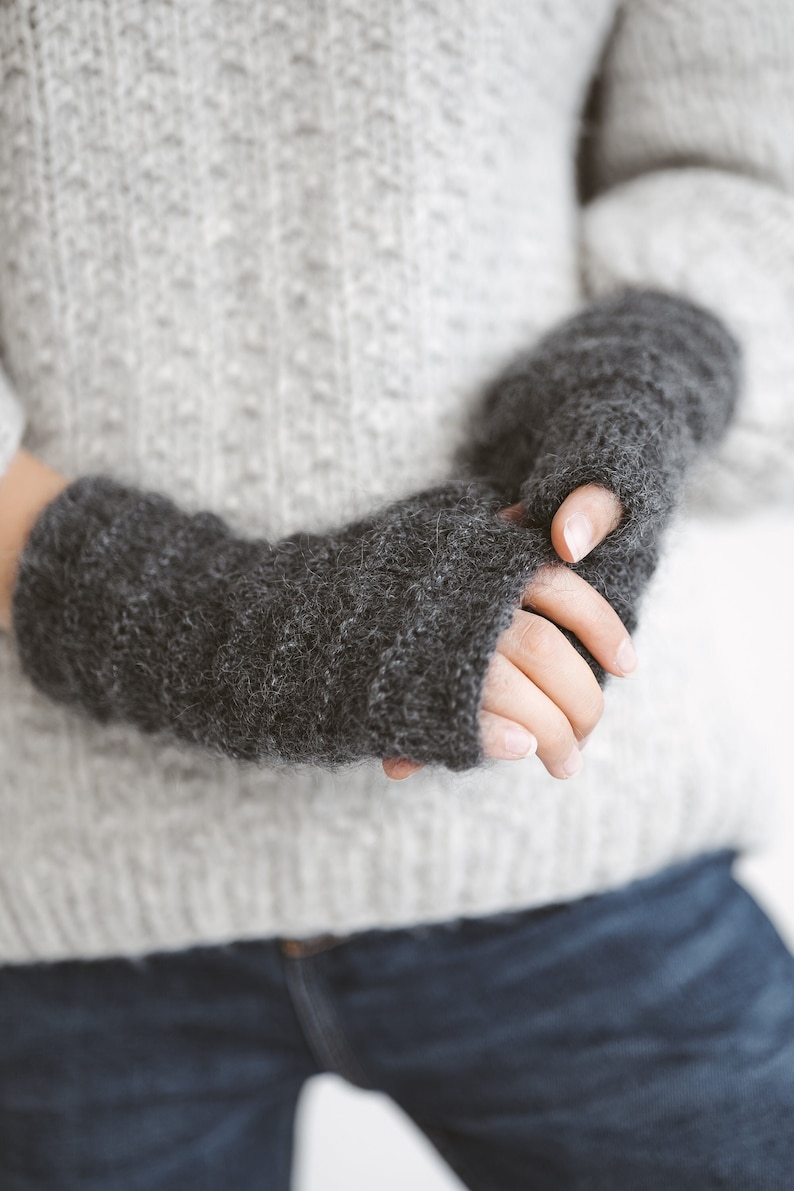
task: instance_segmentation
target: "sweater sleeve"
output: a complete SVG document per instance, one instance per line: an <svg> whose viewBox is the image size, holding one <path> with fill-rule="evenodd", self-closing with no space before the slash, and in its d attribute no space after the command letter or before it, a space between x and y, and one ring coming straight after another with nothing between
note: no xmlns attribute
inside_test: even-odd
<svg viewBox="0 0 794 1191"><path fill-rule="evenodd" d="M700 304L719 315L743 347L744 389L735 421L717 453L696 475L689 499L702 506L734 511L774 499L794 504L794 167L794 7L789 0L761 0L756 4L726 4L720 0L624 0L603 64L585 153L592 192L582 217L582 263L587 296L598 297L629 286L662 289Z"/></svg>

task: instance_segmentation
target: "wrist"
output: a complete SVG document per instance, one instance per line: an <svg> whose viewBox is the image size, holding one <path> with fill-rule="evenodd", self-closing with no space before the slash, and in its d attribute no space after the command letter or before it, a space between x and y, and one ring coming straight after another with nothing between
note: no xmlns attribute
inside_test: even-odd
<svg viewBox="0 0 794 1191"><path fill-rule="evenodd" d="M19 449L0 483L0 629L9 632L12 626L12 596L21 556L33 526L44 509L66 486L69 481L24 449Z"/></svg>

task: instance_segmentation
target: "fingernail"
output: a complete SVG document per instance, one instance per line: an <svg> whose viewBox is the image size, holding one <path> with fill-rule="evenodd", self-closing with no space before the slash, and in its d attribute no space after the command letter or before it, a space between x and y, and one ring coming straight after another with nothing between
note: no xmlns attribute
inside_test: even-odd
<svg viewBox="0 0 794 1191"><path fill-rule="evenodd" d="M562 769L563 773L566 778L571 778L580 772L583 766L583 760L578 748L574 747L571 753L567 759L563 764Z"/></svg>
<svg viewBox="0 0 794 1191"><path fill-rule="evenodd" d="M592 525L588 518L581 512L574 512L566 521L563 528L563 535L574 562L577 562L587 554L592 547L594 534Z"/></svg>
<svg viewBox="0 0 794 1191"><path fill-rule="evenodd" d="M525 757L536 752L538 743L534 736L520 728L506 729L504 739L505 749L507 755L505 759L512 757L518 758Z"/></svg>
<svg viewBox="0 0 794 1191"><path fill-rule="evenodd" d="M618 668L624 676L629 676L637 669L638 663L637 655L631 641L627 636L621 644L617 652L616 659L616 664Z"/></svg>

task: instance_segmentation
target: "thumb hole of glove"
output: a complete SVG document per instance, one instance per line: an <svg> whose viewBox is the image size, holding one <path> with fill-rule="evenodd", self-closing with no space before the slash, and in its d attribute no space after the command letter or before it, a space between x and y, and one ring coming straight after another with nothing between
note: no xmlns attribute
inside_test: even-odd
<svg viewBox="0 0 794 1191"><path fill-rule="evenodd" d="M623 518L623 509L619 499L610 489L598 484L589 484L577 488L563 501L553 519L551 529L551 538L556 552L562 560L571 563L579 562L617 528ZM520 524L524 522L527 513L520 502L500 511L499 516L503 521Z"/></svg>
<svg viewBox="0 0 794 1191"><path fill-rule="evenodd" d="M590 484L575 489L561 504L553 519L551 529L552 542L559 557L565 562L577 563L588 554L619 526L623 514L623 509L619 498L607 488L597 484Z"/></svg>

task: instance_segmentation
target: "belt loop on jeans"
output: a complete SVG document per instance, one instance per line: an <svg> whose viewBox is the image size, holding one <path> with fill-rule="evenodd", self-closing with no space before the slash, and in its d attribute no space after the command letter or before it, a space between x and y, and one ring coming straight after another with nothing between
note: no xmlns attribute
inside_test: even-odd
<svg viewBox="0 0 794 1191"><path fill-rule="evenodd" d="M330 934L326 934L299 940L283 938L277 940L279 949L284 956L288 958L297 959L309 957L330 949L345 941L340 937Z"/></svg>

